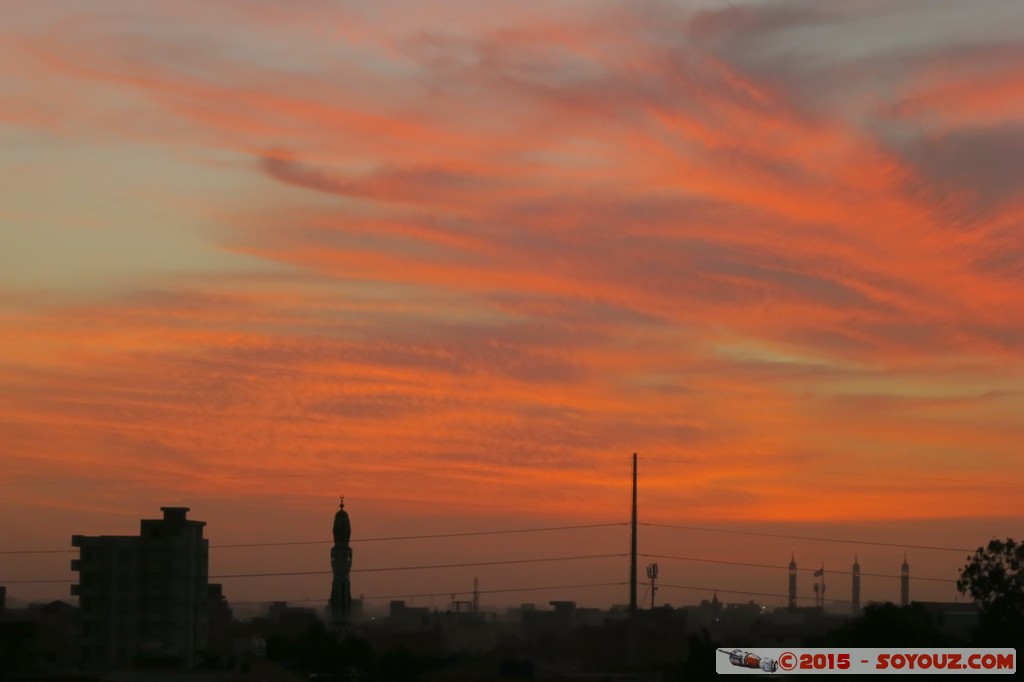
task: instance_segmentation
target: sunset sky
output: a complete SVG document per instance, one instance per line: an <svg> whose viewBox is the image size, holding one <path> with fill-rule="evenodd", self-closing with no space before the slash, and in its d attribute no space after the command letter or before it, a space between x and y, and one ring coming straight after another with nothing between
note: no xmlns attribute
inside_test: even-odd
<svg viewBox="0 0 1024 682"><path fill-rule="evenodd" d="M201 2L197 0L0 2L0 552L66 550L63 554L0 553L0 580L14 599L67 598L69 581L70 535L130 534L164 505L190 506L214 545L327 540L340 493L352 516L355 569L627 553L627 526L429 540L366 541L378 537L627 522L631 453L640 453L640 522L687 528L640 527L640 553L659 556L663 583L657 600L681 605L711 596L779 604L787 584L783 570L712 562L745 562L846 571L857 554L863 571L895 575L907 553L918 599L952 600L964 549L1024 532L1024 6L1017 0L702 2L568 0L563 2ZM371 597L463 591L480 582L489 605L567 599L598 607L629 600L624 585L531 592L526 588L626 581L628 560L618 556L557 562L353 574L353 592ZM211 549L213 575L329 570L328 544ZM327 599L329 575L223 579L230 600ZM865 577L864 600L899 599L897 580ZM828 596L849 599L849 577L836 575ZM850 544L777 535L911 545ZM801 579L801 597L811 597L809 571Z"/></svg>

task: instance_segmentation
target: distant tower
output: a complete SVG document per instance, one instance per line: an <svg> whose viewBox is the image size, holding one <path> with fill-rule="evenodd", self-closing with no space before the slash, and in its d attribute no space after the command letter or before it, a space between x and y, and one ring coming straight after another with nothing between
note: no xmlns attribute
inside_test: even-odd
<svg viewBox="0 0 1024 682"><path fill-rule="evenodd" d="M795 555L792 555L790 564L789 565L789 586L788 605L791 609L796 607L797 603L797 565L795 561Z"/></svg>
<svg viewBox="0 0 1024 682"><path fill-rule="evenodd" d="M905 607L909 605L909 566L905 555L904 561L901 567L901 590L900 588L901 596L901 606Z"/></svg>
<svg viewBox="0 0 1024 682"><path fill-rule="evenodd" d="M349 575L353 559L353 554L350 545L351 527L348 513L344 509L344 498L341 497L339 508L335 515L333 527L334 544L331 550L331 562L333 574L332 590L330 600L330 609L332 624L347 624L351 608L351 588Z"/></svg>
<svg viewBox="0 0 1024 682"><path fill-rule="evenodd" d="M852 567L852 612L856 617L860 610L860 567L857 558L855 554L855 560Z"/></svg>

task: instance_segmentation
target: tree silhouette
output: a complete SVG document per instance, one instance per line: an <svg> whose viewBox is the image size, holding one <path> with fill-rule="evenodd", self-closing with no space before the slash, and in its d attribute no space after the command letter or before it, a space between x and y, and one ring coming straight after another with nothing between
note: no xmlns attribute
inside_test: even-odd
<svg viewBox="0 0 1024 682"><path fill-rule="evenodd" d="M986 547L980 547L961 570L957 585L959 592L972 596L979 609L979 643L1002 646L1020 646L1024 641L1024 542L1018 543L1009 538L1005 542L993 538Z"/></svg>
<svg viewBox="0 0 1024 682"><path fill-rule="evenodd" d="M823 643L814 642L814 646L884 648L897 646L902 647L923 647L950 646L954 643L951 637L942 633L925 607L919 604L902 607L889 603L867 606L861 615L822 637Z"/></svg>
<svg viewBox="0 0 1024 682"><path fill-rule="evenodd" d="M662 671L666 679L676 681L697 682L705 680L715 680L720 677L716 672L716 663L715 658L718 654L720 643L712 639L706 629L702 629L700 634L690 634L687 639L688 653L684 660L669 665Z"/></svg>

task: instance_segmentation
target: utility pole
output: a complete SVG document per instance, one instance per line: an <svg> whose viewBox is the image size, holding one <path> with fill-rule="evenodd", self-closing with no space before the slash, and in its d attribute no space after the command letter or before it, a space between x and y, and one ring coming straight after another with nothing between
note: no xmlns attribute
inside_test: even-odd
<svg viewBox="0 0 1024 682"><path fill-rule="evenodd" d="M630 612L635 613L637 609L637 454L633 452L632 487L632 508L631 527L630 582Z"/></svg>
<svg viewBox="0 0 1024 682"><path fill-rule="evenodd" d="M637 454L633 452L632 491L631 542L630 565L630 607L627 634L627 660L630 666L636 666L638 657L637 588Z"/></svg>

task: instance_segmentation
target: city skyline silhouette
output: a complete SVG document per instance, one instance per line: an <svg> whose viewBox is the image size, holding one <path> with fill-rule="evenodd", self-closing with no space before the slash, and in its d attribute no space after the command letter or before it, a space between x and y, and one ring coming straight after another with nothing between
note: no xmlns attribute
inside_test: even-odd
<svg viewBox="0 0 1024 682"><path fill-rule="evenodd" d="M178 670L247 676L253 669L278 675L376 675L383 679L412 679L413 672L478 668L477 679L503 679L511 669L531 678L537 669L554 669L628 671L655 677L666 670L679 679L692 679L686 668L707 672L721 641L742 640L752 646L896 644L937 646L958 643L1014 645L1023 633L1013 571L986 562L1019 562L1024 546L992 540L985 560L980 547L954 584L969 600L910 599L914 584L906 552L898 575L862 571L859 553L849 571L799 567L794 550L787 565L649 553L638 544L639 528L708 533L892 549L897 545L875 540L817 537L639 522L637 456L633 456L631 522L488 530L365 538L366 544L563 533L630 526L630 552L467 561L452 553L452 563L353 568L353 525L342 496L333 517L329 570L269 571L262 562L248 562L257 572L226 574L211 570L211 558L221 551L322 546L326 541L292 541L213 544L203 535L208 522L188 517L189 507L161 506L162 519L141 519L139 535L72 535L71 544L79 551L68 567L79 576L68 588L78 605L59 600L7 608L5 586L0 591L0 670L6 673L78 670L108 675L115 671ZM787 574L787 594L756 592L748 581L744 590L711 588L711 599L676 605L656 600L658 590L708 592L708 586L681 585L659 572L660 561L762 569ZM481 589L479 574L492 578L495 567L544 565L623 558L629 558L629 580ZM429 572L472 569L472 590L352 597L353 574ZM281 581L315 576L330 586L330 598L230 600L225 585L255 579ZM582 590L611 587L629 590L629 601L604 607L577 601ZM861 606L863 579L899 580L899 600L870 598ZM543 592L551 594L546 607L532 600L502 607L484 600L514 593L526 599ZM826 596L826 582L849 575L850 599ZM963 552L964 548L904 543L903 548L923 552ZM638 599L640 560L648 560L646 592ZM1014 649L999 649L998 665L1014 668ZM67 583L58 579L13 580L15 586ZM996 588L998 607L975 601ZM927 584L952 582L935 576L917 579ZM813 605L805 592L810 577ZM29 550L5 550L8 557Z"/></svg>
<svg viewBox="0 0 1024 682"><path fill-rule="evenodd" d="M853 599L852 562L857 561L860 576L859 605L889 602L970 600L957 593L954 583L973 548L887 541L877 537L799 535L760 530L638 522L638 563L656 561L665 567L658 585L658 605L686 606L706 600L713 592L729 603L755 602L774 609L788 604L802 607L821 606L834 613L849 613ZM488 608L503 608L528 602L545 603L558 597L601 608L628 605L628 521L577 525L489 528L387 536L353 536L351 542L375 563L354 568L355 595L366 601L367 612L381 609L390 599L407 599L413 604L445 609L460 596L472 595L470 583L484 579L482 594ZM332 563L323 560L323 552L334 541L291 538L275 540L249 538L249 542L210 543L210 580L225 583L228 601L253 614L278 601L309 605L330 602ZM64 588L76 580L55 578L74 550L6 548L3 555L7 563L46 556L53 572L45 576L6 581L24 603L67 598ZM695 537L718 536L720 546L739 543L748 550L737 560L730 554L685 552ZM900 564L910 555L919 558L923 570L910 571L907 600L903 598ZM819 566L832 581L832 589L821 604L813 587L819 580ZM639 579L640 609L651 603L645 582ZM792 565L778 560L785 545L804 548L791 551ZM839 557L853 549L850 565L841 565ZM795 603L790 598L793 593L787 575L796 575ZM397 551L374 551L375 546L398 546ZM501 539L503 549L480 542ZM732 571L728 581L721 578L722 571ZM591 536L587 541L576 540L580 534ZM834 559L809 560L813 555ZM940 566L956 567L944 573ZM872 557L870 566L861 557ZM538 578L524 580L524 573Z"/></svg>

